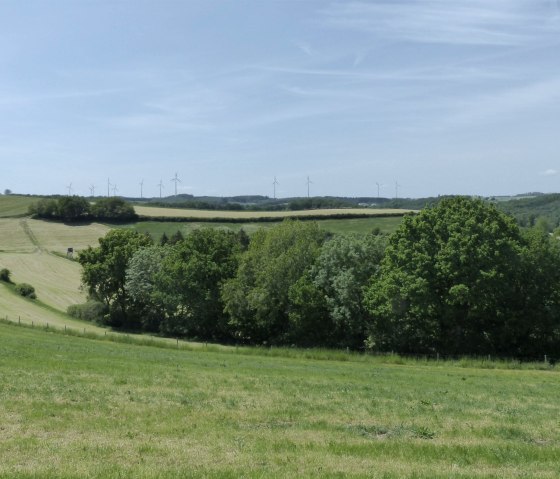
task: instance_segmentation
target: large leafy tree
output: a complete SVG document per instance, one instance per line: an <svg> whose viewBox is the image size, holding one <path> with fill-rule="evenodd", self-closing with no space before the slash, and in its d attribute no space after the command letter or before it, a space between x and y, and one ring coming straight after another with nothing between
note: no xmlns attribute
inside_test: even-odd
<svg viewBox="0 0 560 479"><path fill-rule="evenodd" d="M248 250L242 255L236 276L224 284L223 295L226 311L230 316L230 324L237 338L248 342L259 343L265 342L282 343L289 339L289 290L313 264L318 254L325 236L315 222L301 222L288 220L268 230L263 229L256 232L251 239Z"/></svg>
<svg viewBox="0 0 560 479"><path fill-rule="evenodd" d="M163 259L160 271L156 274L155 287L152 297L155 302L162 305L163 316L161 326L162 332L185 335L202 339L223 340L229 338L227 319L220 293L222 284L234 276L237 269L238 259L242 246L236 233L212 228L204 228L195 231L172 246L167 246L168 252Z"/></svg>
<svg viewBox="0 0 560 479"><path fill-rule="evenodd" d="M437 206L425 209L416 216L407 216L396 233L391 237L379 274L370 286L367 298L368 308L373 317L370 338L372 346L381 349L395 349L406 352L437 351L448 353L484 353L505 352L504 335L508 330L510 341L521 334L516 319L519 315L519 296L523 279L523 240L515 221L491 205L480 200L457 197L441 201Z"/></svg>
<svg viewBox="0 0 560 479"><path fill-rule="evenodd" d="M371 235L339 235L329 240L322 246L320 254L308 273L303 276L290 290L290 318L293 342L306 345L326 345L358 348L363 346L367 331L369 317L364 306L364 290L372 276L378 269L384 253L386 237Z"/></svg>
<svg viewBox="0 0 560 479"><path fill-rule="evenodd" d="M87 288L89 294L92 298L103 302L109 306L110 313L107 323L113 326L134 327L138 326L133 319L127 315L129 303L129 297L126 285L126 271L130 261L136 251L153 243L150 237L131 230L116 229L108 232L105 237L99 239L99 248L88 247L79 254L78 259L83 268L82 275L82 281Z"/></svg>

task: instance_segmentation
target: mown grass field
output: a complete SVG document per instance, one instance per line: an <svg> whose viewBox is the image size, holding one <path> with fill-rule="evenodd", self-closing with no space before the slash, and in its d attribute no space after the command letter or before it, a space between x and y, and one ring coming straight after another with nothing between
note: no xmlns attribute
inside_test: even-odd
<svg viewBox="0 0 560 479"><path fill-rule="evenodd" d="M64 257L68 247L72 247L77 251L89 245L96 246L99 238L110 228L95 224L87 226L68 226L63 224L36 220L10 218L12 219L0 219L0 268L8 268L12 274L12 280L17 283L28 283L35 287L39 299L48 305L62 311L72 304L83 303L86 299L86 294L81 288L81 268L79 264ZM5 291L0 290L0 301L6 305L13 300L12 295L7 296ZM33 316L35 309L30 305L19 312L24 316Z"/></svg>
<svg viewBox="0 0 560 479"><path fill-rule="evenodd" d="M138 477L143 478L226 477L498 478L556 478L560 476L560 383L557 371L518 371L473 369L447 365L393 365L375 361L322 361L213 352L195 352L104 342L0 324L0 478Z"/></svg>
<svg viewBox="0 0 560 479"><path fill-rule="evenodd" d="M41 198L16 195L2 195L0 198L0 218L13 217L26 216L28 213L29 206L39 200Z"/></svg>

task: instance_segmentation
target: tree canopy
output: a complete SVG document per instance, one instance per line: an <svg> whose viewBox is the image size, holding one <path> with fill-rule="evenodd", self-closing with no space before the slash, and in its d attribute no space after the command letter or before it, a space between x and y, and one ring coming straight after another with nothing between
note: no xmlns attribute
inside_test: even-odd
<svg viewBox="0 0 560 479"><path fill-rule="evenodd" d="M368 289L367 302L372 318L369 340L370 344L379 349L407 352L482 353L512 353L512 345L522 343L521 339L543 319L525 293L536 293L531 283L544 276L529 258L543 254L559 268L559 256L551 251L558 249L546 235L529 243L523 236L514 220L489 203L462 197L442 200L437 206L423 210L418 215L406 217L397 232L391 237L379 272ZM558 289L557 275L548 278ZM544 300L541 289L539 301Z"/></svg>

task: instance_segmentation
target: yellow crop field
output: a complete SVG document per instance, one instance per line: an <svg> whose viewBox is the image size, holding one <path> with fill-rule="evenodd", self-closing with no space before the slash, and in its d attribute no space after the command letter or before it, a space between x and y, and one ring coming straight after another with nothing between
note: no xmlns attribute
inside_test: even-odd
<svg viewBox="0 0 560 479"><path fill-rule="evenodd" d="M310 216L315 217L321 216L328 217L343 215L350 216L380 216L405 214L413 210L393 209L382 209L350 208L328 209L305 210L295 211L228 211L206 210L171 208L152 207L144 206L134 206L135 210L138 215L150 217L179 217L199 219L211 219L215 218L232 219L250 219L273 218L280 219L288 217L306 217Z"/></svg>

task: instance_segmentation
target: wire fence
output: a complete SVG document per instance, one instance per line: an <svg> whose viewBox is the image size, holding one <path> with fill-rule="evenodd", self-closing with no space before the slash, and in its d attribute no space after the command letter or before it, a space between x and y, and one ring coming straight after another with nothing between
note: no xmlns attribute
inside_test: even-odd
<svg viewBox="0 0 560 479"><path fill-rule="evenodd" d="M486 354L482 355L446 355L438 353L400 353L393 351L382 352L365 349L359 350L346 349L302 348L278 346L216 345L205 343L195 343L177 338L149 336L105 330L101 332L89 330L85 327L77 329L66 326L57 326L44 322L36 323L32 320L22 321L20 316L16 319L11 319L6 315L0 318L0 322L32 329L40 329L56 333L93 339L104 339L114 342L168 348L174 348L192 351L225 352L233 352L246 355L259 355L285 357L300 357L312 359L339 360L358 360L368 358L376 358L384 363L395 364L423 363L438 364L448 364L452 363L465 367L474 367L508 369L557 369L556 365L560 362L560 357L544 353L538 356L530 356L526 355L517 357Z"/></svg>

